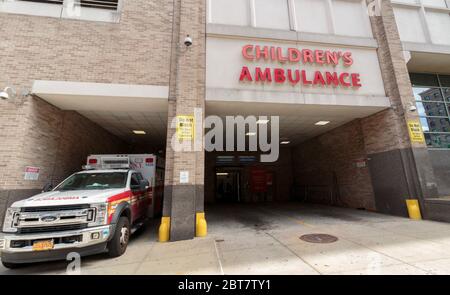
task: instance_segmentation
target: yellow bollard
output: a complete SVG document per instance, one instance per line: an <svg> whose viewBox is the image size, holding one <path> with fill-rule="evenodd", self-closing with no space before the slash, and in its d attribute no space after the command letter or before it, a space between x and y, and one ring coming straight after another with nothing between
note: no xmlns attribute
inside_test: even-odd
<svg viewBox="0 0 450 295"><path fill-rule="evenodd" d="M196 215L196 237L206 237L207 235L207 223L205 217L205 213L203 212L197 212Z"/></svg>
<svg viewBox="0 0 450 295"><path fill-rule="evenodd" d="M407 199L406 201L408 212L410 219L416 220L420 220L422 219L420 209L418 200L414 199Z"/></svg>
<svg viewBox="0 0 450 295"><path fill-rule="evenodd" d="M159 242L165 242L169 241L170 225L170 217L162 217L161 222L161 224L159 228Z"/></svg>

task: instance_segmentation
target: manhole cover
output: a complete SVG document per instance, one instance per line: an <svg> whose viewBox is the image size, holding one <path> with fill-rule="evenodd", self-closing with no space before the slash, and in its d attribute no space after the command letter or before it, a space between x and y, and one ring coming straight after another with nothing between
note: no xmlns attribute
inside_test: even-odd
<svg viewBox="0 0 450 295"><path fill-rule="evenodd" d="M337 241L339 239L336 237L331 235L325 234L305 234L307 235L303 235L299 238L302 240L311 243L332 243Z"/></svg>

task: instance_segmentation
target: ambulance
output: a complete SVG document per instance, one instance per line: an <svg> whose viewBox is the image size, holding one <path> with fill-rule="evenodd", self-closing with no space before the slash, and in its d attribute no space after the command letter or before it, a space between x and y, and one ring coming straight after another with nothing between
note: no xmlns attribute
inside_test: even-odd
<svg viewBox="0 0 450 295"><path fill-rule="evenodd" d="M165 165L164 158L151 154L99 154L97 155L89 155L87 161L87 165L82 167L85 169L106 169L129 168L140 172L144 178L150 183L149 192L152 201L149 210L149 217L159 217L162 213L162 204L164 184L164 169Z"/></svg>
<svg viewBox="0 0 450 295"><path fill-rule="evenodd" d="M65 260L70 253L76 253L82 256L106 252L112 257L121 256L126 250L131 234L144 224L145 219L160 214L162 205L163 171L164 164L163 159L151 154L141 154L139 155L92 155L88 157L84 170L71 175L54 188L46 186L42 193L14 203L6 212L3 227L3 234L0 238L1 261L6 268L13 268L28 263L55 260Z"/></svg>

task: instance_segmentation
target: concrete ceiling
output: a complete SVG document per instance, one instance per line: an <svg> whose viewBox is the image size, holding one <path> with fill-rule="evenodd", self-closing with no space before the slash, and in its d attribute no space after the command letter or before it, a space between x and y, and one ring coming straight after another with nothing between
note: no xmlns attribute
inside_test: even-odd
<svg viewBox="0 0 450 295"><path fill-rule="evenodd" d="M221 117L241 115L245 117L250 115L259 116L279 116L280 128L280 138L291 141L291 145L296 145L306 140L327 132L355 119L367 117L386 108L384 107L366 107L344 106L308 105L268 104L260 103L256 104L252 103L224 102L207 102L207 115L216 115ZM324 126L318 126L314 124L319 121L330 121L330 123Z"/></svg>
<svg viewBox="0 0 450 295"><path fill-rule="evenodd" d="M247 116L251 115L258 116L279 116L280 126L280 139L291 141L291 145L295 145L336 128L357 118L363 118L382 110L382 107L360 107L309 105L297 105L252 103L208 102L206 108L206 115L216 115L222 117L225 121L225 116L234 116L238 115ZM149 107L145 108L150 111L130 110L129 105L125 111L111 110L107 111L95 109L87 110L86 103L82 110L76 110L82 115L125 141L129 143L155 145L161 146L165 144L167 128L167 110L159 109L153 110ZM314 125L319 121L330 121L329 125L321 126ZM146 135L135 135L132 130L144 130Z"/></svg>
<svg viewBox="0 0 450 295"><path fill-rule="evenodd" d="M167 125L167 112L147 112L139 111L141 112L132 111L122 112L100 111L78 111L80 114L101 126L108 131L129 143L146 144L159 146L165 144ZM146 131L146 135L137 135L132 132L134 130Z"/></svg>
<svg viewBox="0 0 450 295"><path fill-rule="evenodd" d="M161 86L112 84L54 81L34 81L32 92L36 95L62 110L76 111L88 119L96 123L111 133L129 143L158 146L164 145L166 140L167 117L168 107L168 87ZM135 135L132 130L146 131L145 135Z"/></svg>
<svg viewBox="0 0 450 295"><path fill-rule="evenodd" d="M161 146L165 144L167 127L167 100L166 102L132 98L109 98L89 97L83 97L83 99L73 96L44 96L43 99L63 110L71 110L76 111L85 117L128 143L155 146ZM146 131L144 135L133 134L133 130Z"/></svg>
<svg viewBox="0 0 450 295"><path fill-rule="evenodd" d="M52 92L45 89L35 94L52 104L64 110L75 110L88 119L96 123L110 132L129 143L155 145L161 146L166 143L167 122L168 100L142 95L140 91L133 97L128 97L124 95L118 95L116 89L109 90L110 95L101 94L95 96L84 93L73 95L80 88L76 84L71 93L63 93L66 88L60 87ZM288 140L294 145L331 130L355 119L369 116L384 109L385 107L367 106L315 105L276 103L268 103L216 101L206 101L206 115L231 116L241 115L246 116L252 115L257 116L279 116L280 122L280 138ZM321 126L314 125L319 121L330 121L329 125ZM135 135L132 130L140 130L145 131L146 135ZM119 89L123 93L130 93L125 89Z"/></svg>

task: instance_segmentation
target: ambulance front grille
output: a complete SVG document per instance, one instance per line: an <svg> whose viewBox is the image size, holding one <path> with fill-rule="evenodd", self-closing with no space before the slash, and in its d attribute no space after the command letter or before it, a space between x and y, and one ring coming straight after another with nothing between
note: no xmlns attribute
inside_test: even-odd
<svg viewBox="0 0 450 295"><path fill-rule="evenodd" d="M90 204L83 204L79 205L72 205L54 206L50 206L30 207L25 207L21 208L21 212L47 212L58 211L73 210L77 210L90 208Z"/></svg>
<svg viewBox="0 0 450 295"><path fill-rule="evenodd" d="M50 232L55 232L66 231L83 229L87 228L87 224L73 224L71 225L63 225L53 226L37 227L33 227L19 228L18 231L19 234L43 233Z"/></svg>

